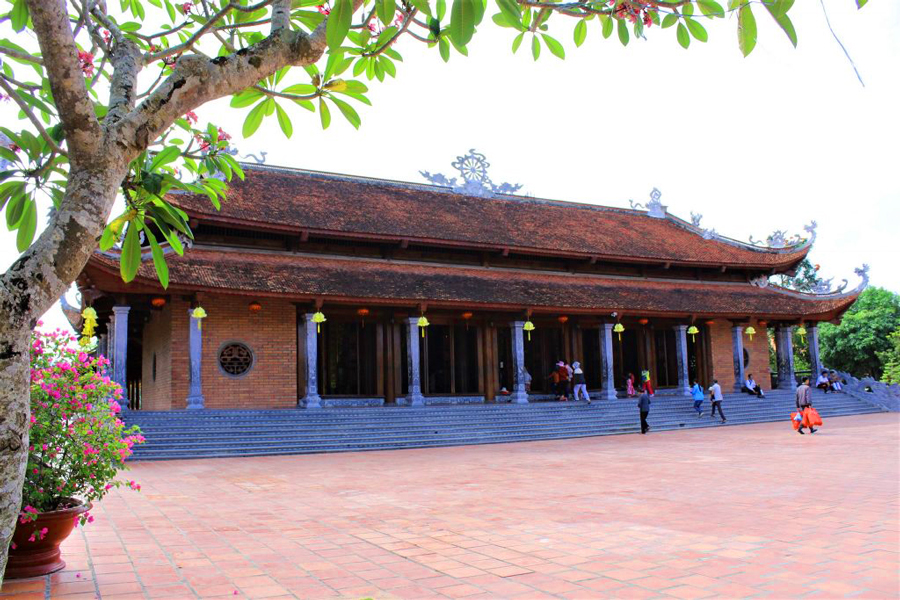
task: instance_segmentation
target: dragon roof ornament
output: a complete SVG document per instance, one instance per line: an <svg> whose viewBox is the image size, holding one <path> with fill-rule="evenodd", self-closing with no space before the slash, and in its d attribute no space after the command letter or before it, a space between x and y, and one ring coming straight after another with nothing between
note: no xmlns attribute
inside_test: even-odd
<svg viewBox="0 0 900 600"><path fill-rule="evenodd" d="M458 156L456 161L450 165L460 172L462 183L457 183L457 177L447 179L445 175L438 173L432 174L427 171L419 171L422 176L433 184L443 187L451 188L454 192L467 195L482 197L491 197L498 194L513 194L522 188L521 184L504 183L497 185L492 182L488 174L489 163L483 154L477 153L474 149L470 149L468 155Z"/></svg>
<svg viewBox="0 0 900 600"><path fill-rule="evenodd" d="M646 205L629 200L630 207L634 210L646 209L649 216L656 218L666 218L667 206L663 205L661 201L661 193L659 189L654 187L650 193L650 200Z"/></svg>
<svg viewBox="0 0 900 600"><path fill-rule="evenodd" d="M861 280L857 287L849 291L845 291L848 285L848 279L842 279L842 283L835 288L832 287L833 277L826 280L819 281L815 287L809 292L800 292L775 285L771 285L772 288L779 292L803 298L813 297L826 299L830 298L852 296L860 293L869 285L869 272L870 268L868 264L864 264L853 271ZM764 276L750 280L749 284L761 287L765 287L770 286L767 277L765 283L759 281L765 277Z"/></svg>
<svg viewBox="0 0 900 600"><path fill-rule="evenodd" d="M778 249L795 247L807 244L811 245L815 241L817 233L817 222L814 220L802 228L809 234L809 238L804 238L797 234L789 238L786 230L776 230L764 240L754 240L752 234L749 239L751 245L756 246L765 246Z"/></svg>

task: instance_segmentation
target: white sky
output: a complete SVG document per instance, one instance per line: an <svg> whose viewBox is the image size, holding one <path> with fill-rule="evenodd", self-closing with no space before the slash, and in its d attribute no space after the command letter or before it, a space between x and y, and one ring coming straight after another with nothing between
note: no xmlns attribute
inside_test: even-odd
<svg viewBox="0 0 900 600"><path fill-rule="evenodd" d="M650 28L647 41L633 41L623 49L614 36L604 41L598 23L591 21L586 44L576 49L572 41L573 20L555 16L550 32L566 46L567 58L562 62L545 50L536 64L531 58L527 39L515 56L510 50L514 32L489 24L491 6L466 58L453 52L449 65L416 41L405 38L397 48L404 56L395 80L368 82L373 108L354 103L364 122L357 132L333 110L331 127L323 133L317 116L297 107L287 107L294 123L294 139L284 140L273 115L249 141L239 139L245 111L227 109L227 100L196 110L202 124L211 118L232 134L242 154L267 151L269 164L420 182L419 169L455 175L449 163L472 147L488 156L493 181L525 184L520 194L627 207L629 199L645 203L652 186L660 189L671 213L689 220L691 211L704 214L703 225L735 239L763 238L777 228L798 234L812 218L818 222L818 239L810 256L825 277L848 278L855 287L854 267L869 263L872 283L900 292L900 255L895 240L900 222L900 110L900 1L873 0L859 12L853 0L824 0L832 24L866 82L863 88L826 25L819 1L801 0L790 13L799 36L797 50L758 5L759 43L748 59L737 48L735 18L703 22L711 36L707 45L694 41L687 52L677 45L673 29ZM5 269L16 257L14 235L0 229L0 263ZM43 318L49 327L66 323L56 306ZM11 109L0 107L3 121L15 126Z"/></svg>

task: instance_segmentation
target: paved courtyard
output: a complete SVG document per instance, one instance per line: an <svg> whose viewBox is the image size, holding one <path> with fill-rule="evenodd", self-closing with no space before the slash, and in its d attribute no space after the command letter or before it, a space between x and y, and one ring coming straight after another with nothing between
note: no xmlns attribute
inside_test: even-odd
<svg viewBox="0 0 900 600"><path fill-rule="evenodd" d="M347 454L133 464L131 476L142 484L143 492L116 491L95 510L96 522L73 535L64 546L68 569L47 579L8 583L0 595L5 598L355 598L672 598L741 597L896 598L900 593L900 505L900 414L833 418L816 435L799 436L783 423L547 442Z"/></svg>

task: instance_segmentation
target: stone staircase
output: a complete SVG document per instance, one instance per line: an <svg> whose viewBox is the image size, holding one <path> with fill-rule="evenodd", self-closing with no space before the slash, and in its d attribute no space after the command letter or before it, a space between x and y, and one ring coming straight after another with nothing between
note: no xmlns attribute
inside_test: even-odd
<svg viewBox="0 0 900 600"><path fill-rule="evenodd" d="M131 411L125 417L126 423L139 425L148 441L137 447L131 460L152 460L321 453L432 447L557 439L639 432L639 418L635 399L620 398L614 401L574 402L537 402L526 405L492 404L424 407L330 408L318 410L221 410L146 412ZM705 418L697 418L690 398L658 395L653 399L649 421L653 432L678 429L781 421L790 429L789 416L794 408L794 393L786 391L771 391L763 400L746 394L728 394L723 404L728 422L724 425L708 416L709 400L704 401ZM846 394L825 394L815 389L813 402L824 420L840 416L882 412L882 408Z"/></svg>

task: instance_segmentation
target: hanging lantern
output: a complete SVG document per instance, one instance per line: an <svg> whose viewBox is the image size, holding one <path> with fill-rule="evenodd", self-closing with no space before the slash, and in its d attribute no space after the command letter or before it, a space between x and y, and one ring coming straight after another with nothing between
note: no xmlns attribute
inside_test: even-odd
<svg viewBox="0 0 900 600"><path fill-rule="evenodd" d="M647 325L649 323L649 319L645 318L642 318L638 320L638 323L643 326L643 325Z"/></svg>
<svg viewBox="0 0 900 600"><path fill-rule="evenodd" d="M753 335L757 333L756 332L755 328L751 326L748 326L745 331L746 333L749 337L752 342L753 339Z"/></svg>
<svg viewBox="0 0 900 600"><path fill-rule="evenodd" d="M81 314L83 318L83 324L82 337L79 343L81 346L85 346L89 345L94 334L97 323L97 313L93 307L86 307Z"/></svg>
<svg viewBox="0 0 900 600"><path fill-rule="evenodd" d="M426 317L423 314L418 320L417 324L420 329L422 338L426 337L425 336L425 330L430 324Z"/></svg>
<svg viewBox="0 0 900 600"><path fill-rule="evenodd" d="M465 322L466 329L468 330L469 320L473 317L473 313L471 312L464 312L460 315Z"/></svg>
<svg viewBox="0 0 900 600"><path fill-rule="evenodd" d="M713 326L715 323L715 321L713 320L707 320L706 322L705 320L705 325L709 326Z"/></svg>
<svg viewBox="0 0 900 600"><path fill-rule="evenodd" d="M619 341L621 342L621 337L622 331L623 333L625 329L624 326L620 323L616 323L616 324L613 329L613 332L617 333Z"/></svg>
<svg viewBox="0 0 900 600"><path fill-rule="evenodd" d="M312 322L317 324L317 333L321 333L321 324L327 320L324 314L319 310L313 314Z"/></svg>
<svg viewBox="0 0 900 600"><path fill-rule="evenodd" d="M207 314L205 310L200 306L198 306L191 312L191 316L198 321L198 330L202 330L202 319L206 318Z"/></svg>
<svg viewBox="0 0 900 600"><path fill-rule="evenodd" d="M696 336L699 332L699 330L695 325L692 325L687 329L687 333L691 335L692 337L692 341L696 343Z"/></svg>
<svg viewBox="0 0 900 600"><path fill-rule="evenodd" d="M150 302L152 307L157 308L161 308L165 306L166 302L166 298L159 296L157 297L153 297Z"/></svg>
<svg viewBox="0 0 900 600"><path fill-rule="evenodd" d="M561 324L565 324L569 319L569 317L565 315L562 315L557 318L557 319Z"/></svg>
<svg viewBox="0 0 900 600"><path fill-rule="evenodd" d="M362 327L366 326L365 325L365 317L369 315L370 313L369 309L365 308L361 308L356 311L359 316L361 317L362 321Z"/></svg>
<svg viewBox="0 0 900 600"><path fill-rule="evenodd" d="M758 320L758 325L762 327L766 327L767 325L767 321L764 321L760 320L759 322Z"/></svg>
<svg viewBox="0 0 900 600"><path fill-rule="evenodd" d="M529 342L531 338L531 333L535 328L534 324L529 320L524 323L523 330L528 333L527 334L527 338Z"/></svg>
<svg viewBox="0 0 900 600"><path fill-rule="evenodd" d="M807 333L807 332L806 328L802 325L801 325L797 328L796 333L800 335L803 340L805 341L805 337Z"/></svg>
<svg viewBox="0 0 900 600"><path fill-rule="evenodd" d="M262 306L260 302L256 301L253 301L249 303L248 308L251 312L259 312L262 308Z"/></svg>

